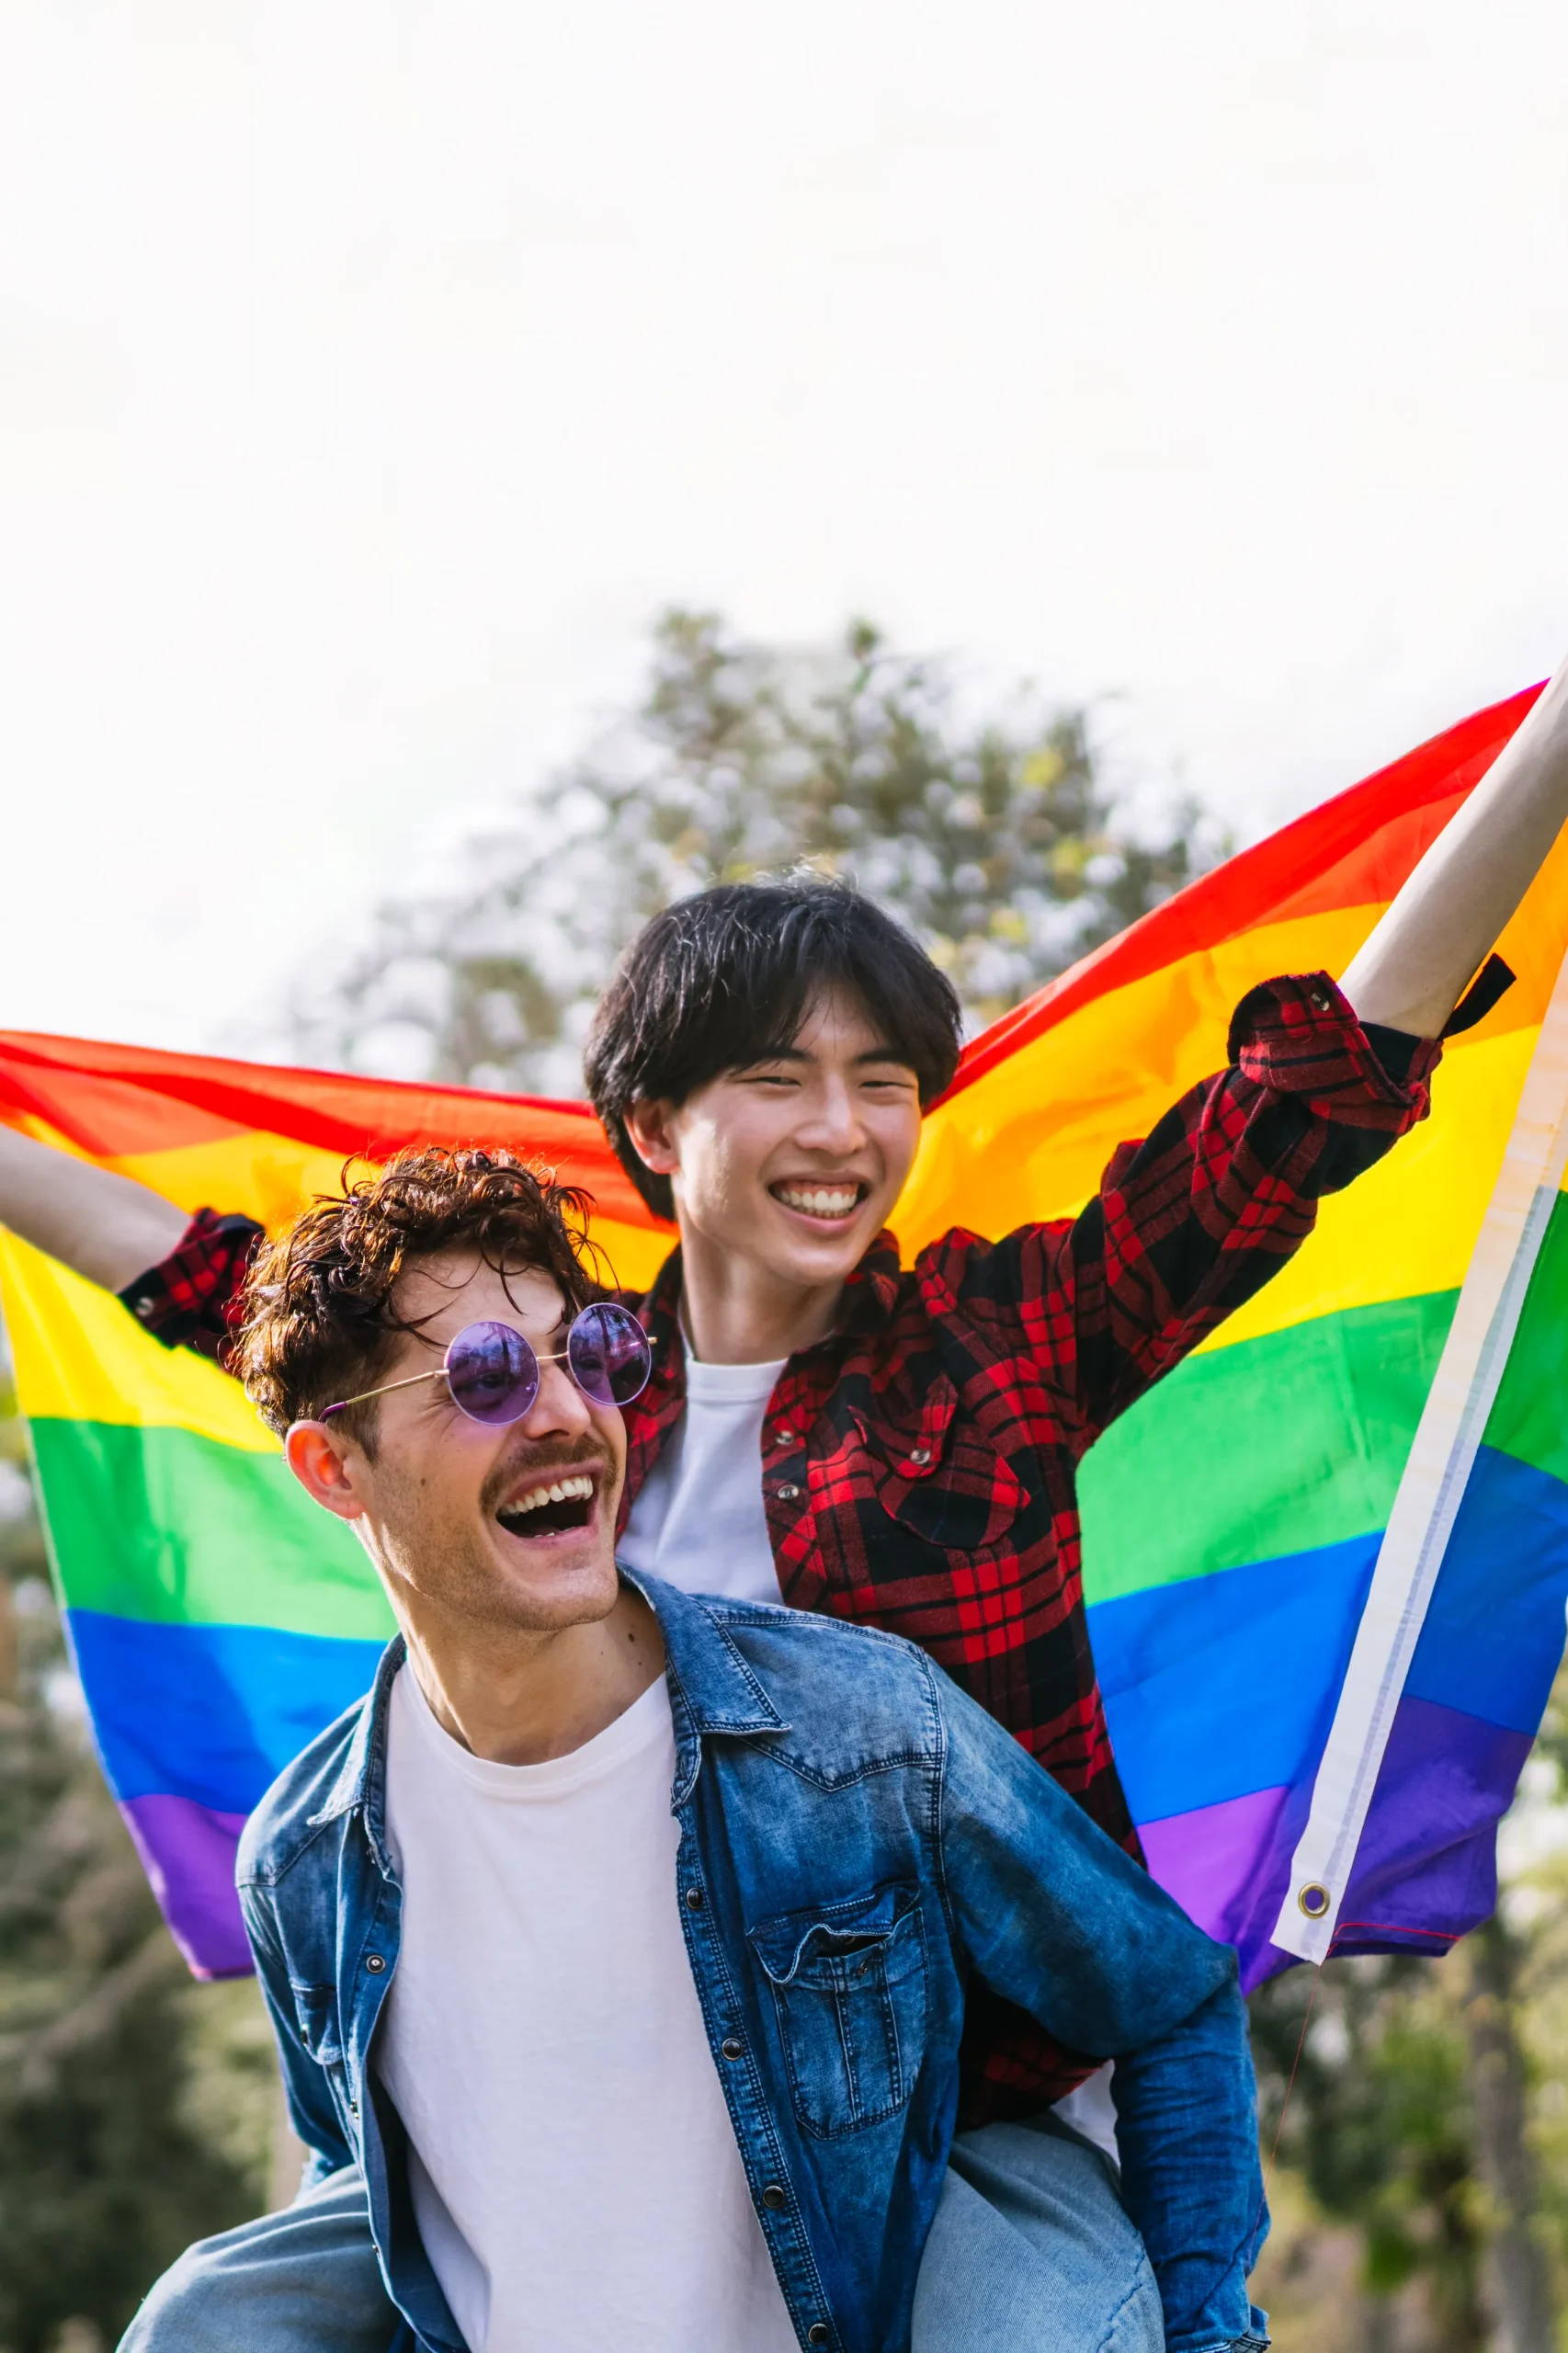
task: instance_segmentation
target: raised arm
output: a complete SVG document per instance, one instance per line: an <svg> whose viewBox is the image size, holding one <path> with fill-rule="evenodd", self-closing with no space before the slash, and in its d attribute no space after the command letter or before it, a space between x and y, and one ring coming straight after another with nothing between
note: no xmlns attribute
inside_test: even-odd
<svg viewBox="0 0 1568 2353"><path fill-rule="evenodd" d="M167 1256L179 1242L188 1223L187 1213L150 1188L0 1125L0 1224L89 1279L117 1292Z"/></svg>
<svg viewBox="0 0 1568 2353"><path fill-rule="evenodd" d="M1341 987L1360 1020L1428 1038L1438 1035L1469 981L1507 924L1568 818L1568 664L1566 659L1490 771L1426 851L1342 977Z"/></svg>

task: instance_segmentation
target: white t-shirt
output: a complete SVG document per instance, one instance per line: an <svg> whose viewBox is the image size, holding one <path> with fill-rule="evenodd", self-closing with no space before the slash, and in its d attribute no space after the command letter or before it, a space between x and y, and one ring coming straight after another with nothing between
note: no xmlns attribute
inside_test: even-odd
<svg viewBox="0 0 1568 2353"><path fill-rule="evenodd" d="M656 1575L687 1591L778 1604L781 1598L765 1511L762 1485L762 1428L769 1399L788 1360L735 1366L697 1360L687 1351L686 1410L635 1500L617 1552L630 1568Z"/></svg>
<svg viewBox="0 0 1568 2353"><path fill-rule="evenodd" d="M391 1688L387 1770L388 1836L403 1889L400 1952L378 2049L378 2069L409 2133L412 2199L425 2247L472 2353L794 2353L797 2343L751 2200L690 1971L676 1899L675 1737L663 1677L616 1722L574 1754L526 1768L477 1759L440 1727L407 1668Z"/></svg>

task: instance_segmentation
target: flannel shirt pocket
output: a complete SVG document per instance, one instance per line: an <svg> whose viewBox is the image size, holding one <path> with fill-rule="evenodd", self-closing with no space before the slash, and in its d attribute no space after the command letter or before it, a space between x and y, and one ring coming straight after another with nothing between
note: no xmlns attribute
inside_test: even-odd
<svg viewBox="0 0 1568 2353"><path fill-rule="evenodd" d="M855 1417L874 1495L887 1517L910 1536L947 1552L975 1552L1002 1542L1026 1500L1025 1491L1013 1470L968 1415L960 1415L953 1381L942 1373L921 1400L918 1412L908 1416Z"/></svg>

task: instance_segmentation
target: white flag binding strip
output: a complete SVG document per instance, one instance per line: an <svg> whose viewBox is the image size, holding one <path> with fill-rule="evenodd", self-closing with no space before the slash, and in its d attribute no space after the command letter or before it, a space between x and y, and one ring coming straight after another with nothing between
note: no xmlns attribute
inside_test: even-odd
<svg viewBox="0 0 1568 2353"><path fill-rule="evenodd" d="M1456 1516L1508 1356L1530 1278L1568 1160L1568 964L1558 976L1524 1083L1504 1159L1460 1292L1453 1321L1391 1512L1334 1720L1314 1784L1310 1815L1293 1857L1289 1887L1272 1934L1274 1944L1305 1961L1320 1962L1328 1956L1396 1710Z"/></svg>

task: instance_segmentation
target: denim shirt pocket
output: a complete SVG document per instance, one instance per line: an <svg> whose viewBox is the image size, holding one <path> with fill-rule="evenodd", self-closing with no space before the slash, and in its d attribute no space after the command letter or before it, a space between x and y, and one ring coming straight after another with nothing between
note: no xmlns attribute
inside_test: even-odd
<svg viewBox="0 0 1568 2353"><path fill-rule="evenodd" d="M290 1980L290 1988L301 2042L325 2073L334 2101L346 2123L358 2112L348 2092L346 2069L346 2053L341 2034L336 1986L305 1984Z"/></svg>
<svg viewBox="0 0 1568 2353"><path fill-rule="evenodd" d="M749 1940L770 1986L799 2124L816 2138L838 2137L883 2121L905 2107L919 2072L926 2033L926 1959L920 1890L915 1883L891 1883L863 1895L779 1915L750 1930Z"/></svg>

